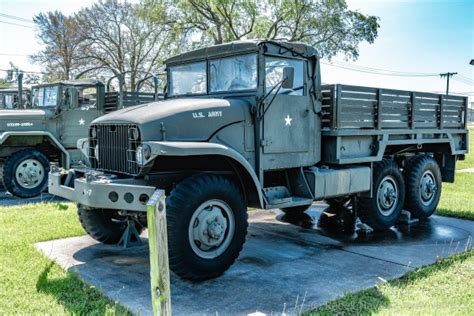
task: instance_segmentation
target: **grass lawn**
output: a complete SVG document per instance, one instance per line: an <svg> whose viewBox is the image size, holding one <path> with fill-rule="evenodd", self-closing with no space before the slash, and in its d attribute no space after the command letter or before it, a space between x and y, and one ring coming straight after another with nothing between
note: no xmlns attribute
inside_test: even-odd
<svg viewBox="0 0 474 316"><path fill-rule="evenodd" d="M32 204L20 207L0 207L0 315L24 314L22 315L43 314L55 315L62 314L90 314L94 315L115 314L128 314L124 308L105 298L95 289L84 284L74 274L66 272L35 250L33 243L37 242L85 234L78 222L76 214L76 207L71 204L49 203L51 204Z"/></svg>
<svg viewBox="0 0 474 316"><path fill-rule="evenodd" d="M474 173L456 173L455 179L455 183L443 183L441 199L436 214L448 216L465 218L474 220ZM469 146L471 154L466 155L466 159L463 161L458 161L456 166L457 170L470 168L474 168L474 130L472 130L469 139Z"/></svg>
<svg viewBox="0 0 474 316"><path fill-rule="evenodd" d="M432 265L420 268L406 275L400 279L389 282L364 291L348 294L339 299L328 303L309 313L311 315L347 315L358 314L403 315L474 315L474 249L470 251L442 260ZM443 183L441 199L436 214L448 216L466 218L474 221L474 173L456 173L455 183ZM474 152L466 156L466 160L458 162L457 169L474 168ZM470 149L474 151L474 132L470 138Z"/></svg>
<svg viewBox="0 0 474 316"><path fill-rule="evenodd" d="M409 273L401 278L375 287L370 289L346 295L340 299L331 302L307 314L310 315L367 315L371 314L386 315L474 315L474 249L470 251L442 260L435 264L418 269Z"/></svg>

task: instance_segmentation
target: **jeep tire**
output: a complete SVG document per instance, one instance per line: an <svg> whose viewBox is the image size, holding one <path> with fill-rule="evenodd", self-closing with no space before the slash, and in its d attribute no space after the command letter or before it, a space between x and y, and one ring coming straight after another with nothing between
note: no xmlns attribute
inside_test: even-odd
<svg viewBox="0 0 474 316"><path fill-rule="evenodd" d="M442 179L440 169L437 162L430 156L424 154L416 156L409 160L405 173L406 193L405 208L415 217L422 220L426 219L433 214L436 209L440 199L442 184Z"/></svg>
<svg viewBox="0 0 474 316"><path fill-rule="evenodd" d="M44 154L37 150L26 148L18 151L9 156L5 161L3 165L2 175L4 188L15 196L25 198L36 196L38 195L46 189L48 181L48 175L50 168L50 163L48 159Z"/></svg>
<svg viewBox="0 0 474 316"><path fill-rule="evenodd" d="M224 176L208 174L201 174L186 179L179 183L171 192L166 201L169 256L170 269L181 277L193 281L199 281L217 277L224 273L236 260L244 244L248 227L246 204L240 188L231 180Z"/></svg>
<svg viewBox="0 0 474 316"><path fill-rule="evenodd" d="M384 230L388 229L398 221L400 215L404 204L405 196L405 185L403 176L397 164L392 159L384 159L373 164L372 193L372 198L362 197L359 200L359 216L362 221L370 226L375 230Z"/></svg>

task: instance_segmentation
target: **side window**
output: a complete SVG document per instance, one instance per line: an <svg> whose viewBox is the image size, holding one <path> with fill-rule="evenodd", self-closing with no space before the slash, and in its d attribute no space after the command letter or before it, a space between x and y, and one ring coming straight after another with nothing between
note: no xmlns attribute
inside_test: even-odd
<svg viewBox="0 0 474 316"><path fill-rule="evenodd" d="M293 95L297 95L301 96L304 95L304 61L299 60L289 59L270 57L265 57L265 81L266 91L268 92L282 81L283 77L283 69L286 67L292 67L294 70L294 78L293 85L292 89L279 88L278 94ZM277 88L272 92L276 93Z"/></svg>
<svg viewBox="0 0 474 316"><path fill-rule="evenodd" d="M78 94L78 105L80 109L85 110L96 108L97 104L97 93L96 88L92 88L88 87L89 88L83 88L79 89Z"/></svg>
<svg viewBox="0 0 474 316"><path fill-rule="evenodd" d="M45 87L44 90L44 106L55 106L57 103L57 98L58 88L55 86L51 86L53 87Z"/></svg>

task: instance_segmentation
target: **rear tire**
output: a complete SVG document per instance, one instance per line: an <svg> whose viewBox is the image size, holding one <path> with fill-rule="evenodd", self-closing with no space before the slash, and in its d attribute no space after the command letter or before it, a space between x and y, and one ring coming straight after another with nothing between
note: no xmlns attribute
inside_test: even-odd
<svg viewBox="0 0 474 316"><path fill-rule="evenodd" d="M359 215L362 221L370 226L375 230L384 230L388 229L398 221L400 215L404 204L405 194L405 185L403 176L397 164L392 159L384 159L373 164L373 181L372 198L367 198L361 197L359 200Z"/></svg>
<svg viewBox="0 0 474 316"><path fill-rule="evenodd" d="M8 157L5 161L3 167L2 177L4 188L15 196L25 198L36 196L38 195L46 189L48 180L48 175L50 168L50 163L47 157L42 153L40 151L28 148L17 151Z"/></svg>
<svg viewBox="0 0 474 316"><path fill-rule="evenodd" d="M217 277L224 273L236 260L244 244L247 231L247 212L244 198L238 186L228 178L216 175L207 174L190 177L184 180L175 187L167 198L167 222L170 269L182 278L194 281L199 281Z"/></svg>
<svg viewBox="0 0 474 316"><path fill-rule="evenodd" d="M127 226L127 218L118 214L116 210L100 209L95 209L87 208L81 205L77 205L80 223L89 236L98 241L105 244L117 244L120 240ZM143 230L144 226L138 223L136 223L135 227L140 234Z"/></svg>
<svg viewBox="0 0 474 316"><path fill-rule="evenodd" d="M442 179L440 169L437 162L431 157L427 155L418 155L410 160L405 171L406 195L405 208L415 217L419 219L426 219L432 215L436 209L440 198L442 186Z"/></svg>

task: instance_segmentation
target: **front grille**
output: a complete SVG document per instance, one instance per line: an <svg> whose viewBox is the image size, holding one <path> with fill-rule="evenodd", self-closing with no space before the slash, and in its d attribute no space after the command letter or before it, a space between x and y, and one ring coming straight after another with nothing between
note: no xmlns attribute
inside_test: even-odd
<svg viewBox="0 0 474 316"><path fill-rule="evenodd" d="M140 167L135 159L135 153L140 141L140 134L136 125L132 124L93 124L89 131L89 158L91 162L91 166L95 169L132 175L136 175L140 172Z"/></svg>

